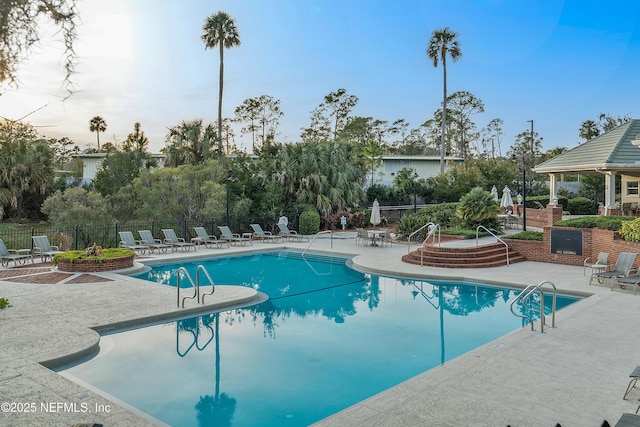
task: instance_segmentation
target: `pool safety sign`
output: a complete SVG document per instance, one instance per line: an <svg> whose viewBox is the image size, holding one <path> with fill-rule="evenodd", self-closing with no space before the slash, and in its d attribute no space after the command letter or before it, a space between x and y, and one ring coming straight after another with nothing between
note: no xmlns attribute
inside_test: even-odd
<svg viewBox="0 0 640 427"><path fill-rule="evenodd" d="M582 256L583 234L582 230L578 229L574 230L570 230L550 229L551 253L556 254L573 255Z"/></svg>

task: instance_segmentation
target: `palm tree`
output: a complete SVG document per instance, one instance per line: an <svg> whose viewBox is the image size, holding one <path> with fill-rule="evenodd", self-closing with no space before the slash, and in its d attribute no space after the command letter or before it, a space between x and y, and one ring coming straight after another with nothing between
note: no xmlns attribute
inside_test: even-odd
<svg viewBox="0 0 640 427"><path fill-rule="evenodd" d="M457 61L462 55L457 38L459 34L451 30L447 26L433 31L428 47L426 51L427 55L433 62L434 67L437 67L441 60L443 67L444 84L442 124L441 138L440 161L440 173L444 172L445 141L446 123L447 82L446 75L446 62L447 54L450 56L453 62Z"/></svg>
<svg viewBox="0 0 640 427"><path fill-rule="evenodd" d="M98 116L94 116L90 121L90 131L92 132L96 132L97 136L98 151L100 151L100 148L99 133L102 132L106 131L107 126L105 121L102 117Z"/></svg>
<svg viewBox="0 0 640 427"><path fill-rule="evenodd" d="M579 130L579 134L581 138L583 138L588 141L595 137L600 135L600 130L597 123L592 120L585 120L582 124Z"/></svg>
<svg viewBox="0 0 640 427"><path fill-rule="evenodd" d="M219 12L208 17L205 21L201 38L205 44L205 49L209 49L218 46L220 59L219 76L218 121L218 137L220 140L220 151L222 151L222 107L223 85L224 63L224 48L228 48L240 45L240 41L237 27L233 18L225 12Z"/></svg>

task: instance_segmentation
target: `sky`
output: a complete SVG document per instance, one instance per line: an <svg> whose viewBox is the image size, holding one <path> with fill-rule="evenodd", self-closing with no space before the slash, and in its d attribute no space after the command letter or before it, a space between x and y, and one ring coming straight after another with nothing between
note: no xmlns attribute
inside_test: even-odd
<svg viewBox="0 0 640 427"><path fill-rule="evenodd" d="M479 130L497 117L504 121L500 150L504 155L519 133L533 129L543 140L543 150L578 145L580 124L587 119L598 120L599 114L640 118L640 2L633 0L590 1L585 0L249 0L78 0L80 17L75 48L79 60L72 78L76 92L65 100L62 40L52 24L43 22L42 40L19 70L20 87L6 89L0 97L0 116L16 120L34 111L26 119L48 138L70 137L80 148L97 147L96 134L89 131L89 120L97 114L105 119L108 127L99 142L123 142L138 121L150 142L149 151L156 153L164 146L168 129L184 121L202 118L207 123L217 119L219 50L206 50L200 36L206 17L223 10L235 18L242 45L224 51L223 117L234 117L234 109L246 99L267 95L281 101L282 116L276 140L287 143L299 142L301 129L310 126L310 112L323 102L324 96L341 88L360 99L351 114L392 122L403 117L413 130L432 116L442 103L444 71L427 57L426 50L432 31L446 26L458 33L462 58L447 63L447 94L466 90L484 102L485 112L472 117ZM241 136L239 123L235 128L237 145L250 151L250 135Z"/></svg>

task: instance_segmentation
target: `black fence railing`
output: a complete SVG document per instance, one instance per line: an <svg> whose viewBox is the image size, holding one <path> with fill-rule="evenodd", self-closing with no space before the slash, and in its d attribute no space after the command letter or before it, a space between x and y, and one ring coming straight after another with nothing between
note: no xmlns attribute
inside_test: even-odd
<svg viewBox="0 0 640 427"><path fill-rule="evenodd" d="M179 238L181 237L188 241L196 235L194 227L203 226L209 234L220 235L218 226L225 224L224 218L222 221L212 218L205 220L192 220L134 221L117 223L106 225L74 225L54 227L49 225L35 226L16 230L0 232L0 237L9 249L21 249L32 248L32 236L41 235L46 235L52 245L58 245L62 250L83 249L95 244L105 248L118 247L120 240L118 233L122 231L132 231L137 240L139 237L138 230L150 230L155 238L164 239L162 229L173 228ZM256 223L260 224L263 229L277 233L277 222L280 215L275 216L245 217L230 218L229 225L233 232L240 233L253 231L249 224ZM297 230L298 222L298 214L287 214L289 221L289 226Z"/></svg>

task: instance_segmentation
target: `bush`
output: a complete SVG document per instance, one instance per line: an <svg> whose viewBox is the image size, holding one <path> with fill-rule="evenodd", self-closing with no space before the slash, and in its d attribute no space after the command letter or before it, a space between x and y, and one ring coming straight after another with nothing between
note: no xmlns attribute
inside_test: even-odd
<svg viewBox="0 0 640 427"><path fill-rule="evenodd" d="M102 256L91 255L95 252L95 246L84 250L75 250L67 251L61 254L56 254L52 260L53 264L57 264L58 260L62 259L67 260L71 263L77 259L95 259L99 261L109 258L115 258L129 256L135 256L135 251L127 249L111 248L101 249Z"/></svg>
<svg viewBox="0 0 640 427"><path fill-rule="evenodd" d="M505 239L524 240L535 241L542 241L544 233L535 231L523 231L521 232L501 237Z"/></svg>
<svg viewBox="0 0 640 427"><path fill-rule="evenodd" d="M585 217L562 220L555 223L555 226L583 228L597 228L607 230L617 231L621 229L623 223L624 223L635 219L633 217L613 216L593 216L589 217Z"/></svg>
<svg viewBox="0 0 640 427"><path fill-rule="evenodd" d="M565 210L569 211L573 215L593 215L596 211L596 203L592 200L585 197L578 197L568 200L568 205L563 205Z"/></svg>
<svg viewBox="0 0 640 427"><path fill-rule="evenodd" d="M309 235L318 233L320 229L320 217L319 213L315 210L305 210L300 214L299 223L299 230L300 234Z"/></svg>
<svg viewBox="0 0 640 427"><path fill-rule="evenodd" d="M497 228L498 224L497 219L497 215L501 212L498 203L494 200L492 194L477 186L461 198L456 211L457 215L462 221L463 228L470 228L474 229L479 226L483 226L489 228Z"/></svg>
<svg viewBox="0 0 640 427"><path fill-rule="evenodd" d="M620 229L620 235L627 241L636 242L640 242L640 218L629 221L623 222Z"/></svg>

